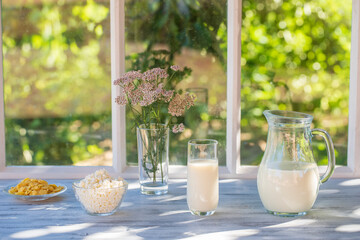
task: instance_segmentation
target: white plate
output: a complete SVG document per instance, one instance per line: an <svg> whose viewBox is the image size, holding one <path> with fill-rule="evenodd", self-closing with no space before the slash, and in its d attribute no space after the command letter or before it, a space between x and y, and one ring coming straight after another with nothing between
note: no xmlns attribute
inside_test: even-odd
<svg viewBox="0 0 360 240"><path fill-rule="evenodd" d="M15 187L17 184L16 185L12 185L8 186L4 189L3 188L3 192L17 199L27 201L40 201L45 200L63 193L67 190L67 187L65 185L61 184L57 184L55 185L60 186L64 188L60 191L55 193L50 194L38 195L33 195L29 196L25 195L18 195L12 194L8 192L11 188L11 187Z"/></svg>

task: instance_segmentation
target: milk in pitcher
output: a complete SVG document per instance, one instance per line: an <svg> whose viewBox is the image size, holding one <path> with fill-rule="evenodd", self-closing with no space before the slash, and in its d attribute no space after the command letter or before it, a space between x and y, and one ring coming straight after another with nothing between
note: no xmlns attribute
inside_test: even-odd
<svg viewBox="0 0 360 240"><path fill-rule="evenodd" d="M305 212L311 209L316 199L320 182L318 168L315 163L297 162L292 162L282 162L280 166L273 167L269 166L259 168L258 179L258 191L263 204L266 209L273 212L288 213L292 213Z"/></svg>

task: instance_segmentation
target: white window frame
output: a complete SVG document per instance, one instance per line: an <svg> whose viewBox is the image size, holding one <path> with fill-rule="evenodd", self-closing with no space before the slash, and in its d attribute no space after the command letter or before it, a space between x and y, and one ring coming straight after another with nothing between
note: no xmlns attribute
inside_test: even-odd
<svg viewBox="0 0 360 240"><path fill-rule="evenodd" d="M228 19L227 86L227 100L226 161L226 165L219 168L221 178L256 178L258 167L241 165L240 156L240 126L241 112L240 108L241 74L241 34L242 0L228 0ZM360 176L360 34L360 1L352 0L352 25L350 77L349 115L348 138L348 155L347 166L337 166L334 173L333 178L351 178ZM25 177L39 177L51 179L67 179L83 177L99 168L98 166L89 167L69 166L6 166L5 143L3 69L2 58L0 59L0 179L16 179ZM105 168L112 173L120 174L126 178L138 178L138 167L127 165L126 158L125 108L119 106L112 100L112 129L113 151L113 166ZM110 0L111 30L111 82L125 72L125 0ZM186 178L186 166L176 166L170 165L170 178ZM119 89L112 85L112 99L119 94ZM320 172L325 172L327 166L320 166ZM0 38L0 47L2 44L2 38ZM0 11L0 25L1 23L1 9ZM2 56L2 46L0 51Z"/></svg>

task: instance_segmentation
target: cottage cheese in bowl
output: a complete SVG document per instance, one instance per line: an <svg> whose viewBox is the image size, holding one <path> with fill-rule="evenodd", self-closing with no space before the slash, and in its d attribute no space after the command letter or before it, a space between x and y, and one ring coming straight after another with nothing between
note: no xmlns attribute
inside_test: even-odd
<svg viewBox="0 0 360 240"><path fill-rule="evenodd" d="M79 201L86 212L92 215L100 215L104 216L113 214L118 209L127 190L128 184L125 180L120 177L116 179L112 178L108 172L104 169L101 169L87 176L83 179L78 182L73 182L73 187L76 197Z"/></svg>

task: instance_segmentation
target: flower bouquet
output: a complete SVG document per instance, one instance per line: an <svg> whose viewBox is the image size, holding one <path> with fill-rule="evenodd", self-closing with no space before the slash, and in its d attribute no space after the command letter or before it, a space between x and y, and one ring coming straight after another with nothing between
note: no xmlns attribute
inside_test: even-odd
<svg viewBox="0 0 360 240"><path fill-rule="evenodd" d="M114 81L114 84L120 86L121 90L120 95L116 97L115 101L120 105L129 107L134 116L134 122L137 127L137 132L139 171L139 177L142 194L165 194L168 190L168 165L169 159L168 155L169 143L169 128L175 133L181 132L185 129L183 123L172 124L174 119L183 115L187 109L194 105L195 96L188 93L181 94L181 91L177 91L165 86L171 86L170 81L181 68L178 66L171 66L168 70L160 68L153 68L142 73L139 71L131 71L124 74L118 79Z"/></svg>

